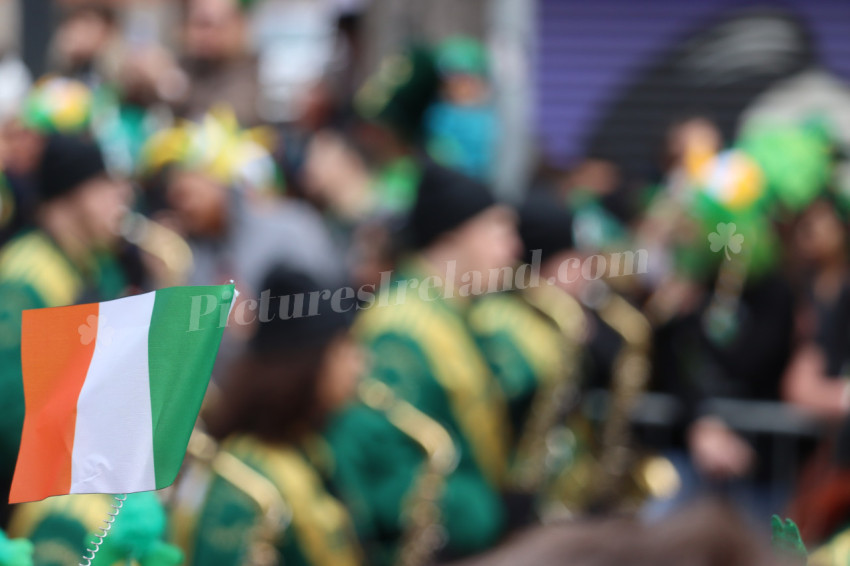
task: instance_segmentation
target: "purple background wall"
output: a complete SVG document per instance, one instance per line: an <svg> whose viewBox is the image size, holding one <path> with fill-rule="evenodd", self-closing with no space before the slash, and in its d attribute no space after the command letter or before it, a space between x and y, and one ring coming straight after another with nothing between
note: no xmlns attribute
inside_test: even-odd
<svg viewBox="0 0 850 566"><path fill-rule="evenodd" d="M538 135L545 154L559 164L566 165L582 155L583 138L618 90L628 83L653 57L705 21L732 9L750 6L780 6L797 13L811 30L822 62L831 70L850 80L850 0L787 0L783 2L728 0L538 0L539 49L536 72L537 108L536 122Z"/></svg>

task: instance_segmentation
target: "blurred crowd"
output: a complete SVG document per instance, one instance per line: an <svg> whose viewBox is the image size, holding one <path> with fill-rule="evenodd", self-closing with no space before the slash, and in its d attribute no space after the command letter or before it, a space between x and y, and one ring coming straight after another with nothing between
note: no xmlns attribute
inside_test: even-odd
<svg viewBox="0 0 850 566"><path fill-rule="evenodd" d="M22 310L109 300L174 285L212 285L234 281L239 292L183 470L175 485L161 493L132 494L97 563L240 565L606 564L802 564L830 566L850 561L850 286L848 224L850 190L830 121L814 112L802 122L753 120L733 139L725 139L710 115L690 111L668 124L665 138L639 187L604 155L590 155L565 170L541 160L509 202L494 194L500 142L511 134L496 108L491 56L483 42L465 35L401 46L362 79L356 74L365 34L357 7L302 12L275 1L188 0L160 4L157 16L93 1L65 5L49 46L49 74L34 78L11 50L0 60L0 493L9 491L24 414L20 353ZM0 564L77 564L110 504L107 495L73 495L14 507L0 503L0 525L16 542L0 538ZM152 21L167 22L173 33L163 33Z"/></svg>

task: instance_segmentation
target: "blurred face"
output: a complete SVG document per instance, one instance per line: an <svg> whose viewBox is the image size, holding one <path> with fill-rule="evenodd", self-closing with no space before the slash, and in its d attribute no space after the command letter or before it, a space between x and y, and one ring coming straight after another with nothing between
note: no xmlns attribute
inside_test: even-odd
<svg viewBox="0 0 850 566"><path fill-rule="evenodd" d="M15 174L24 175L32 172L38 164L43 149L44 139L38 133L24 126L20 120L14 119L4 124L2 133L5 149L3 157L3 168Z"/></svg>
<svg viewBox="0 0 850 566"><path fill-rule="evenodd" d="M365 285L373 285L377 289L380 285L381 273L392 270L391 236L385 227L378 225L371 226L367 225L356 230L354 234L351 251L355 259L354 263L353 278L358 288Z"/></svg>
<svg viewBox="0 0 850 566"><path fill-rule="evenodd" d="M409 150L408 145L395 133L388 127L375 122L360 121L355 130L355 134L358 144L361 148L368 162L379 166L384 165L399 157L407 154Z"/></svg>
<svg viewBox="0 0 850 566"><path fill-rule="evenodd" d="M236 54L241 50L243 21L239 9L234 0L193 0L189 3L185 33L185 50L190 57L200 60L213 62L224 60Z"/></svg>
<svg viewBox="0 0 850 566"><path fill-rule="evenodd" d="M83 12L63 22L57 33L58 49L63 56L74 65L85 64L95 58L109 40L111 33L111 27L105 20L94 13Z"/></svg>
<svg viewBox="0 0 850 566"><path fill-rule="evenodd" d="M476 105L486 100L489 94L489 86L487 82L484 78L475 75L461 74L456 74L449 77L445 80L444 90L444 94L447 99L452 102L459 105Z"/></svg>
<svg viewBox="0 0 850 566"><path fill-rule="evenodd" d="M338 337L331 343L326 352L318 380L317 389L317 398L324 413L330 413L347 403L353 396L360 378L365 370L365 355L357 343L346 333Z"/></svg>
<svg viewBox="0 0 850 566"><path fill-rule="evenodd" d="M119 77L119 85L124 99L140 105L147 105L160 101L170 101L179 100L184 94L188 86L187 79L170 53L161 47L150 46L129 53L123 62Z"/></svg>
<svg viewBox="0 0 850 566"><path fill-rule="evenodd" d="M588 159L580 164L570 175L566 176L563 184L560 188L562 194L568 194L572 189L577 188L591 191L596 194L602 196L611 194L618 186L620 179L619 171L616 165L608 161L596 159Z"/></svg>
<svg viewBox="0 0 850 566"><path fill-rule="evenodd" d="M212 236L220 234L224 230L226 223L227 197L227 188L216 180L202 173L190 171L178 171L172 174L169 184L167 197L170 207L174 210L179 230L187 235L202 236Z"/></svg>
<svg viewBox="0 0 850 566"><path fill-rule="evenodd" d="M115 242L118 237L122 221L131 203L132 193L130 186L126 183L105 176L101 176L87 181L69 195L70 204L77 212L78 219L88 234L89 239L95 247L106 248Z"/></svg>
<svg viewBox="0 0 850 566"><path fill-rule="evenodd" d="M795 241L802 260L818 264L843 258L845 251L845 228L829 202L817 201L810 206L803 214L795 231Z"/></svg>
<svg viewBox="0 0 850 566"><path fill-rule="evenodd" d="M686 121L668 130L667 149L669 165L685 164L686 160L696 157L716 154L722 147L722 137L718 128L709 120L702 118L696 118Z"/></svg>
<svg viewBox="0 0 850 566"><path fill-rule="evenodd" d="M453 232L451 237L458 250L458 271L478 271L485 275L491 271L515 265L519 258L522 250L522 245L517 232L517 222L515 214L510 208L502 206L493 206L470 219Z"/></svg>

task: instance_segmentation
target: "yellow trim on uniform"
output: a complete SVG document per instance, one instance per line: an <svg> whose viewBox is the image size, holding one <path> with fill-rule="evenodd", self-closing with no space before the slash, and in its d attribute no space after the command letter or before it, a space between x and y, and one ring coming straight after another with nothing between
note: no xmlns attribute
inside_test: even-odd
<svg viewBox="0 0 850 566"><path fill-rule="evenodd" d="M444 310L442 305L427 304L414 292L408 292L404 300L397 304L393 290L386 307L380 298L374 307L362 312L355 324L355 333L367 343L385 333L396 333L410 338L423 346L423 352L429 361L434 377L447 394L452 407L452 412L470 445L475 459L483 472L494 485L500 485L506 471L508 450L506 425L507 421L506 406L495 379L464 324L458 317Z"/></svg>
<svg viewBox="0 0 850 566"><path fill-rule="evenodd" d="M316 566L358 566L362 563L360 550L355 543L356 538L349 515L340 502L328 494L317 472L296 449L286 446L273 446L248 436L242 436L226 443L226 449L236 457L255 467L276 485L291 511L291 527L295 532L301 550L310 563ZM329 534L341 535L338 540L329 539Z"/></svg>
<svg viewBox="0 0 850 566"><path fill-rule="evenodd" d="M0 282L16 282L31 286L48 306L63 306L73 304L84 288L84 281L68 260L42 232L34 231L11 241L0 255Z"/></svg>
<svg viewBox="0 0 850 566"><path fill-rule="evenodd" d="M563 357L561 353L563 338L556 328L529 305L513 294L500 293L483 297L471 307L469 321L473 331L481 335L491 336L501 332L509 333L523 357L530 365L539 383L551 383L563 374Z"/></svg>

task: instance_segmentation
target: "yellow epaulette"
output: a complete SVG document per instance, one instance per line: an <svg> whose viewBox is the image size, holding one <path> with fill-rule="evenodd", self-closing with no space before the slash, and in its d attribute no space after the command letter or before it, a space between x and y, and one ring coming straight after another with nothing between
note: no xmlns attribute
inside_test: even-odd
<svg viewBox="0 0 850 566"><path fill-rule="evenodd" d="M15 238L7 244L0 254L0 283L18 283L32 287L48 306L62 306L74 303L83 290L84 283L81 277L69 262L44 234L38 231L34 231Z"/></svg>
<svg viewBox="0 0 850 566"><path fill-rule="evenodd" d="M474 458L493 485L500 485L506 467L508 450L506 440L509 436L505 402L488 366L464 321L442 306L424 301L415 293L408 293L405 301L392 302L385 306L378 303L360 315L353 328L355 336L367 343L383 334L398 334L409 338L420 345L434 378L448 396L452 412L466 439L470 442Z"/></svg>
<svg viewBox="0 0 850 566"><path fill-rule="evenodd" d="M495 293L481 298L474 303L470 311L469 322L473 332L488 336L504 332L510 335L515 345L541 381L550 381L559 377L562 371L561 364L562 337L556 326L516 295L505 293Z"/></svg>
<svg viewBox="0 0 850 566"><path fill-rule="evenodd" d="M344 507L326 491L318 473L296 449L290 447L272 446L251 437L241 437L227 443L226 450L240 460L256 468L276 486L289 507L291 526L302 550L312 565L356 566L361 563L360 549L356 547L353 526ZM328 535L342 535L342 540L335 540Z"/></svg>
<svg viewBox="0 0 850 566"><path fill-rule="evenodd" d="M217 476L245 495L257 506L259 517L253 530L247 551L249 555L255 553L277 553L276 548L285 535L291 521L291 511L277 486L266 476L229 450L200 429L194 428L187 450L189 457L188 464L182 472L169 505L173 526L171 539L185 552L186 564L194 564L195 541L198 535L198 520L205 504L213 478ZM230 440L225 443L229 447L234 445L234 441Z"/></svg>

